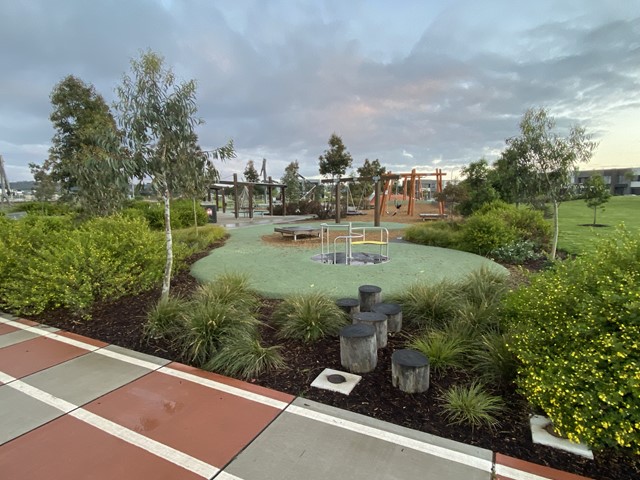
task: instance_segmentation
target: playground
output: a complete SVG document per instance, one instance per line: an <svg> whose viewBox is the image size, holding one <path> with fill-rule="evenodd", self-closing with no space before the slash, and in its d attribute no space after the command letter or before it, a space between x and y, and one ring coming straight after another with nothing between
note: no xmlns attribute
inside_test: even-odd
<svg viewBox="0 0 640 480"><path fill-rule="evenodd" d="M248 275L254 288L267 298L283 298L293 293L305 293L320 291L335 298L344 297L346 292L357 291L358 285L373 284L380 286L386 294L393 295L415 282L436 283L445 279L455 281L484 266L493 270L507 272L503 267L483 257L464 252L412 244L402 240L403 231L410 224L391 221L398 218L386 216L380 227L388 233L388 253L389 261L362 266L326 263L312 259L323 253L322 239L315 235L295 240L274 230L284 226L277 224L259 224L230 229L230 237L222 248L214 249L209 255L193 264L191 274L201 282L211 281L224 272L240 272ZM303 227L320 232L323 224L333 225L330 241L332 247L336 236L344 235L350 222L354 233L364 228L373 230L373 222L348 220L337 227L329 221L308 221L297 223L288 223L285 227ZM358 244L357 239L352 246L352 253L378 254L381 246L378 240L369 245ZM337 252L345 252L345 242L336 242ZM404 214L400 218L411 219Z"/></svg>

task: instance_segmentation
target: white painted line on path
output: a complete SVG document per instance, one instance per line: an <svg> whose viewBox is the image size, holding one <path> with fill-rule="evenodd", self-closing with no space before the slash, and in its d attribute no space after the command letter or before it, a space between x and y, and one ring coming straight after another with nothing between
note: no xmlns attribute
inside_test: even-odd
<svg viewBox="0 0 640 480"><path fill-rule="evenodd" d="M249 400L279 409L284 410L289 404L285 402L235 387L219 382L165 366L163 366L157 371L163 373L217 390Z"/></svg>
<svg viewBox="0 0 640 480"><path fill-rule="evenodd" d="M99 347L38 328L29 326L21 323L0 317L1 322L20 329L36 333L41 336L53 339L98 354L161 373L202 385L206 387L269 406L283 411L289 404L285 402L252 392L236 387L188 373L169 367L133 357L101 347Z"/></svg>
<svg viewBox="0 0 640 480"><path fill-rule="evenodd" d="M136 432L116 423L39 389L0 371L0 379L5 385L57 409L75 418L119 439L203 477L209 479L219 472L218 468L178 450Z"/></svg>
<svg viewBox="0 0 640 480"><path fill-rule="evenodd" d="M496 463L495 468L495 474L507 477L513 480L553 480L553 478L548 477L544 477L517 469Z"/></svg>
<svg viewBox="0 0 640 480"><path fill-rule="evenodd" d="M485 471L491 472L493 464L492 460L485 460L480 458L443 447L431 444L379 429L311 410L293 405L291 405L284 411L334 426L382 440L390 443L408 448Z"/></svg>

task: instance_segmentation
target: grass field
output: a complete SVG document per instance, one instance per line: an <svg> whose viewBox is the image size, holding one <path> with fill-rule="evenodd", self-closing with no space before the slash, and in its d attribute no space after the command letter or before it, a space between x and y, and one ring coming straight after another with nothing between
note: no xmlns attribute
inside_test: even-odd
<svg viewBox="0 0 640 480"><path fill-rule="evenodd" d="M587 207L584 200L577 200L561 203L559 210L559 248L568 252L577 254L591 251L597 239L614 234L617 226L623 223L632 232L640 233L640 196L614 196L606 203L604 211L598 209L597 218L597 223L607 225L599 228L581 225L593 223L593 209Z"/></svg>

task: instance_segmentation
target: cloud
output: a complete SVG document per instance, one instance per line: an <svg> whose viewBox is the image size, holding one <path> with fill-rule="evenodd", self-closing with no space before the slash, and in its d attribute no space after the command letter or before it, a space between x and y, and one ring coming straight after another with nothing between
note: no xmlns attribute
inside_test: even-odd
<svg viewBox="0 0 640 480"><path fill-rule="evenodd" d="M278 178L288 163L298 159L304 176L317 174L318 157L326 148L330 133L339 133L354 158L354 169L366 158L377 158L392 171L402 170L406 157L420 164L458 167L483 156L494 158L504 146L504 140L517 134L520 116L528 107L547 106L562 127L579 121L600 138L623 139L617 134L640 109L640 5L623 6L573 0L514 5L501 1L480 5L474 2L407 1L401 9L379 3L337 2L271 2L186 0L178 2L152 0L99 2L34 0L29 2L4 2L0 26L0 42L10 47L0 50L0 62L4 67L0 82L0 141L14 145L46 145L52 137L49 95L55 83L70 73L92 83L108 102L115 101L114 89L129 66L129 59L148 47L161 53L180 79L197 79L199 114L206 122L198 131L204 149L217 147L233 137L239 157L220 166L224 176L243 170L248 160L268 159L270 174ZM42 151L29 154L25 150L5 152L5 161L18 165L42 161ZM629 149L607 149L639 158L640 146Z"/></svg>

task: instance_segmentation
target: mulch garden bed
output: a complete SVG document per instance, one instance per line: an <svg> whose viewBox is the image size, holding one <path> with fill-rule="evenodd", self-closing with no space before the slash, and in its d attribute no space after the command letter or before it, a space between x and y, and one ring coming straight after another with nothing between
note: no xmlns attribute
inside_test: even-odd
<svg viewBox="0 0 640 480"><path fill-rule="evenodd" d="M388 346L378 351L378 364L374 372L367 373L349 396L309 386L325 367L341 370L338 338L328 338L311 344L277 339L269 318L279 301L263 299L259 318L265 323L261 331L265 345L283 345L281 353L288 367L284 370L271 373L249 380L250 382L417 430L488 449L525 460L596 479L611 480L640 479L640 456L614 451L595 452L595 461L532 443L528 418L531 411L526 402L511 388L501 393L508 406L495 429L484 428L472 429L465 426L448 424L439 407L438 397L441 391L462 378L460 373L432 374L430 390L422 394L406 394L391 385L391 355L395 349L404 348L405 334L390 335ZM164 342L150 342L143 338L142 327L148 310L159 298L161 292L157 289L144 293L94 305L91 320L79 320L63 310L48 312L32 319L66 330L131 349L177 361L183 361L181 353ZM188 296L197 286L197 281L186 272L179 272L172 282L172 292ZM191 263L204 255L191 257Z"/></svg>

